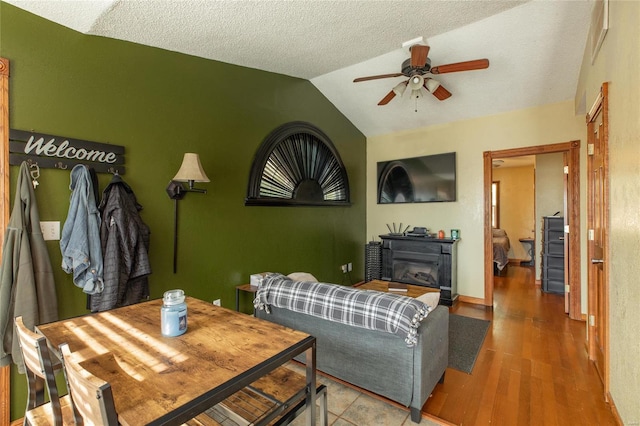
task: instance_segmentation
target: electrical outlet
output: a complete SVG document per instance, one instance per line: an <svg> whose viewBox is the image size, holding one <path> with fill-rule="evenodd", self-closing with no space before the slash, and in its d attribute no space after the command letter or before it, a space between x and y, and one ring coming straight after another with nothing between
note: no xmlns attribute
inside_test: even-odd
<svg viewBox="0 0 640 426"><path fill-rule="evenodd" d="M342 264L340 268L343 273L347 273L348 271L348 265L346 264Z"/></svg>
<svg viewBox="0 0 640 426"><path fill-rule="evenodd" d="M221 306L221 299L217 299L213 301L213 305L217 306Z"/></svg>
<svg viewBox="0 0 640 426"><path fill-rule="evenodd" d="M349 262L347 265L347 271L350 272L352 271L353 267L352 262Z"/></svg>
<svg viewBox="0 0 640 426"><path fill-rule="evenodd" d="M60 240L60 221L41 221L40 226L43 236L44 240Z"/></svg>

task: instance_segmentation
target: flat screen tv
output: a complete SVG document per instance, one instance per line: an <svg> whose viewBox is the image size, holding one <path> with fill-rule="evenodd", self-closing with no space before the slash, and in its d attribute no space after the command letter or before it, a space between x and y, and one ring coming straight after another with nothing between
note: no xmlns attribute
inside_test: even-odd
<svg viewBox="0 0 640 426"><path fill-rule="evenodd" d="M456 201L456 152L387 161L377 163L378 204L401 203L446 202Z"/></svg>

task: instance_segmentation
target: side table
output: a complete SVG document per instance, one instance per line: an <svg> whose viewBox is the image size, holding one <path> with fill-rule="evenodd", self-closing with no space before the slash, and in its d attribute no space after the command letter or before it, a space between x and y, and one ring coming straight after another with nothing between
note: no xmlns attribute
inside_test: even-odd
<svg viewBox="0 0 640 426"><path fill-rule="evenodd" d="M530 260L526 261L521 261L520 264L522 266L534 266L535 264L535 257L534 253L535 247L535 240L532 238L520 238L519 240L523 245L530 257Z"/></svg>
<svg viewBox="0 0 640 426"><path fill-rule="evenodd" d="M244 292L247 293L254 294L257 292L258 288L249 284L245 284L237 286L236 285L235 292L235 298L236 296L235 305L235 310L239 312L240 294L240 292Z"/></svg>

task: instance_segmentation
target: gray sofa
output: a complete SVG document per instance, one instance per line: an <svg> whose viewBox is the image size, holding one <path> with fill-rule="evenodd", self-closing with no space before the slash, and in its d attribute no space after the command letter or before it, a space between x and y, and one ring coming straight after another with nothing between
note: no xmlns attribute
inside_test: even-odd
<svg viewBox="0 0 640 426"><path fill-rule="evenodd" d="M257 317L295 329L303 331L317 338L317 367L320 371L390 399L410 408L412 421L419 423L421 419L421 409L438 382L442 382L448 362L448 329L449 313L447 307L438 306L421 321L417 331L416 344L410 348L401 336L381 331L357 327L290 310L285 307L269 306L269 311L256 309L255 313Z"/></svg>

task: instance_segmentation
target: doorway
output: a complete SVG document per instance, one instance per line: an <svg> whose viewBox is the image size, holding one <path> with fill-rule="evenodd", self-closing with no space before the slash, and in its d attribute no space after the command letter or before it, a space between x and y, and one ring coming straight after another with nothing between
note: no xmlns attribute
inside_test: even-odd
<svg viewBox="0 0 640 426"><path fill-rule="evenodd" d="M493 161L492 179L494 188L492 192L492 227L496 229L493 236L504 234L508 241L508 249L505 242L505 247L509 264L531 265L534 256L530 256L535 250L528 251L529 243L522 243L522 241L533 241L534 237L536 200L535 196L537 184L536 177L536 165L538 157L534 156L524 156L520 157L504 158ZM499 261L495 256L499 254L502 258L502 251L494 246L494 262L497 268ZM504 269L498 275L503 276ZM549 154L552 156L561 154Z"/></svg>
<svg viewBox="0 0 640 426"><path fill-rule="evenodd" d="M493 251L491 218L492 200L491 196L492 180L492 165L494 159L518 157L530 155L538 155L550 153L566 153L568 168L568 180L566 198L567 202L566 211L566 220L568 224L568 242L569 252L567 264L569 299L568 307L569 317L576 320L582 320L581 307L580 266L580 204L579 182L580 176L579 157L580 141L571 141L571 142L495 151L484 151L484 223L485 239L484 243L485 259L485 283L484 302L485 306L493 306Z"/></svg>

